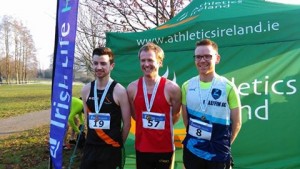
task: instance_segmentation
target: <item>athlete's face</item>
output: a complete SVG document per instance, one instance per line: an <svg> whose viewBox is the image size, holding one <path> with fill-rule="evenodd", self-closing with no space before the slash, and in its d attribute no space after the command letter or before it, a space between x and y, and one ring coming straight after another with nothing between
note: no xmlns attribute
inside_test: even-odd
<svg viewBox="0 0 300 169"><path fill-rule="evenodd" d="M158 75L158 71L161 64L161 62L157 59L156 54L154 51L150 50L151 51L141 51L140 56L140 65L142 70L144 74L144 76L154 77L154 76Z"/></svg>
<svg viewBox="0 0 300 169"><path fill-rule="evenodd" d="M93 58L93 67L95 72L95 76L99 78L103 78L110 75L110 73L114 66L114 62L113 64L110 64L109 57L108 55L104 55L98 56L100 55L94 55Z"/></svg>
<svg viewBox="0 0 300 169"><path fill-rule="evenodd" d="M198 46L197 48L196 46L194 60L195 58L195 64L200 74L205 75L211 74L215 72L215 64L218 64L220 60L220 56L218 55L217 51L213 49L213 47L209 45L210 46Z"/></svg>

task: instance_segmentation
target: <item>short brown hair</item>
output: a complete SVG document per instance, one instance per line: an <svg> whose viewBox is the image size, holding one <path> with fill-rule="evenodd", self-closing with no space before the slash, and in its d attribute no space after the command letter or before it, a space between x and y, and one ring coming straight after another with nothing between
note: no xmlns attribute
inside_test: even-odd
<svg viewBox="0 0 300 169"><path fill-rule="evenodd" d="M109 57L110 64L114 63L114 55L111 49L107 47L98 47L100 48L95 48L93 51L92 56L97 55L99 56L104 55L108 55Z"/></svg>
<svg viewBox="0 0 300 169"><path fill-rule="evenodd" d="M196 42L196 47L201 46L209 46L209 45L213 47L213 49L215 49L218 53L218 45L213 41L209 39L203 39L203 40Z"/></svg>

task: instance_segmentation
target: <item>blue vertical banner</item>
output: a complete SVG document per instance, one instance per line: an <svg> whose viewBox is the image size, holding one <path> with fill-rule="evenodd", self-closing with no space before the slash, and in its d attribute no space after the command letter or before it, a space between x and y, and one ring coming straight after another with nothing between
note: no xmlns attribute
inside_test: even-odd
<svg viewBox="0 0 300 169"><path fill-rule="evenodd" d="M56 30L55 44L53 64L52 92L51 108L50 131L49 145L51 160L51 167L53 163L54 169L61 169L62 167L63 155L62 157L63 143L70 110L72 92L73 70L75 44L77 24L78 0L58 0L57 3Z"/></svg>

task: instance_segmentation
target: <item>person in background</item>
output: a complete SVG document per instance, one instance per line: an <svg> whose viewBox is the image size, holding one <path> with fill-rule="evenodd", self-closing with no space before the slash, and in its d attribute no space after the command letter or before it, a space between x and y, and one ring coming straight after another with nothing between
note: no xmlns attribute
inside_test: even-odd
<svg viewBox="0 0 300 169"><path fill-rule="evenodd" d="M127 90L132 110L132 116L136 123L135 143L136 155L136 161L137 169L170 169L174 159L173 157L175 148L174 143L173 126L178 120L180 116L181 100L181 94L180 87L174 82L159 76L159 68L162 67L164 56L163 50L158 46L153 43L149 43L140 48L138 55L143 76L129 84Z"/></svg>
<svg viewBox="0 0 300 169"><path fill-rule="evenodd" d="M186 136L183 142L183 162L186 169L194 169L198 168L205 169L229 169L231 166L231 146L238 134L241 128L241 105L240 100L236 86L223 76L218 75L215 71L215 65L220 62L220 56L218 53L218 47L216 43L208 39L205 39L196 43L194 59L195 65L199 74L185 82L182 86L182 115L184 123L186 127Z"/></svg>
<svg viewBox="0 0 300 169"><path fill-rule="evenodd" d="M81 96L83 100L84 109L87 121L87 135L85 144L83 150L83 154L80 168L83 169L117 169L115 168L123 169L125 156L124 153L124 145L128 135L131 125L130 120L131 116L127 93L125 88L110 77L110 74L114 67L114 55L110 48L104 47L100 47L93 50L92 57L92 62L96 79L83 87L81 92Z"/></svg>
<svg viewBox="0 0 300 169"><path fill-rule="evenodd" d="M81 128L82 126L83 128L84 122L83 105L82 98L72 97L71 111L70 112L68 120L69 125L71 126L72 130L71 136L69 142L71 144L76 144L76 135L79 135ZM78 120L79 118L79 121ZM79 123L79 126L78 124Z"/></svg>
<svg viewBox="0 0 300 169"><path fill-rule="evenodd" d="M65 142L63 147L66 151L67 150L71 149L71 144L76 144L76 136L78 136L79 135L81 126L84 124L83 105L81 98L73 97L72 98L71 102L71 106L70 113L68 119L68 125L66 129L67 130L65 138ZM68 131L69 129L69 125L70 125L72 129L69 141L69 144L65 143L67 142ZM79 122L79 126L78 124Z"/></svg>

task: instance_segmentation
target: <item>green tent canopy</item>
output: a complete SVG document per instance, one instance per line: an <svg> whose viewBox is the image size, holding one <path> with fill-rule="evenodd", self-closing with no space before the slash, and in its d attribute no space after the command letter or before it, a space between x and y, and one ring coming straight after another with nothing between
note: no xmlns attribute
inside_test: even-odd
<svg viewBox="0 0 300 169"><path fill-rule="evenodd" d="M236 168L264 169L269 168L276 169L285 168L289 169L300 168L300 127L299 123L300 111L297 105L300 101L300 95L298 90L300 83L300 5L293 5L257 0L235 0L229 1L205 0L194 0L176 16L161 26L143 32L133 33L107 33L107 46L114 50L116 66L112 72L112 77L125 86L142 75L137 54L140 47L150 41L155 43L162 47L165 53L165 59L159 73L180 84L197 74L193 59L195 44L199 40L208 38L218 43L221 61L216 67L217 73L226 77L237 85L242 101L242 110L243 126L235 142L232 146L232 150ZM175 133L181 140L184 136L184 126L181 120L175 127ZM182 168L182 148L177 148L175 168ZM134 164L134 149L126 164L130 168L130 159ZM133 144L129 141L128 146L133 148ZM132 134L130 139L132 142L134 138Z"/></svg>

